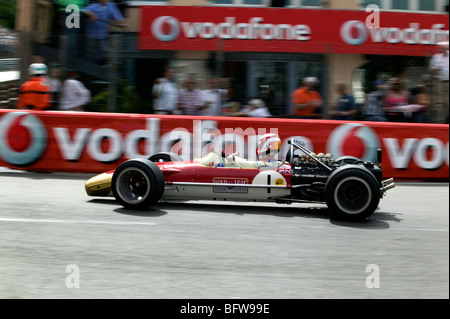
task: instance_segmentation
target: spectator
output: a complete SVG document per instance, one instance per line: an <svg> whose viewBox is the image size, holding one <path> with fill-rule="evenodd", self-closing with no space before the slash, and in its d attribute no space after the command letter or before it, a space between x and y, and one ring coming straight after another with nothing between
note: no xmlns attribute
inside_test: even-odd
<svg viewBox="0 0 450 319"><path fill-rule="evenodd" d="M202 106L199 114L205 116L222 116L222 104L225 96L227 92L227 90L219 88L221 83L219 78L213 77L210 81L210 88L206 90L201 91Z"/></svg>
<svg viewBox="0 0 450 319"><path fill-rule="evenodd" d="M363 115L365 116L365 120L370 121L387 121L384 112L384 101L386 93L385 88L385 81L374 81L374 91L370 92L367 96L365 101Z"/></svg>
<svg viewBox="0 0 450 319"><path fill-rule="evenodd" d="M305 119L317 118L319 111L323 104L323 100L319 92L316 91L316 86L318 83L318 79L314 77L308 77L303 80L304 86L299 88L293 92L291 96L292 106L292 112L296 118L307 118Z"/></svg>
<svg viewBox="0 0 450 319"><path fill-rule="evenodd" d="M199 111L202 107L202 99L200 94L200 90L195 88L196 82L193 77L189 77L185 83L185 88L180 91L179 96L178 106L179 110L181 110L183 115L199 115Z"/></svg>
<svg viewBox="0 0 450 319"><path fill-rule="evenodd" d="M68 71L66 74L66 78L62 86L60 100L60 110L67 111L83 111L85 105L89 103L91 96L90 91L78 80L76 78L79 74L75 71Z"/></svg>
<svg viewBox="0 0 450 319"><path fill-rule="evenodd" d="M433 77L433 105L433 122L438 123L448 123L449 101L449 47L448 42L440 42L437 46L438 53L434 54L430 61L430 67Z"/></svg>
<svg viewBox="0 0 450 319"><path fill-rule="evenodd" d="M355 100L352 94L348 92L348 88L347 84L343 83L339 83L337 86L337 90L339 95L339 98L337 103L336 108L332 114L334 119L339 120L353 120L356 113L357 113L358 109L356 105Z"/></svg>
<svg viewBox="0 0 450 319"><path fill-rule="evenodd" d="M416 92L418 93L414 96L414 100L413 103L419 105L423 106L423 110L422 108L414 117L414 121L417 122L422 123L426 123L430 121L429 116L429 111L431 104L431 98L429 94L429 86L425 85L420 85L416 87Z"/></svg>
<svg viewBox="0 0 450 319"><path fill-rule="evenodd" d="M62 84L61 81L61 68L59 65L55 64L50 68L49 81L50 89L52 98L51 103L51 109L54 110L58 109L59 101L59 96L61 89Z"/></svg>
<svg viewBox="0 0 450 319"><path fill-rule="evenodd" d="M259 99L252 99L248 102L248 106L239 112L232 114L232 116L251 117L258 117L263 118L272 116L269 110L266 106L263 100Z"/></svg>
<svg viewBox="0 0 450 319"><path fill-rule="evenodd" d="M227 116L233 113L239 112L240 109L241 111L241 104L239 100L236 87L232 85L230 79L222 79L225 83L226 90L225 97L224 106L222 110L222 115Z"/></svg>
<svg viewBox="0 0 450 319"><path fill-rule="evenodd" d="M91 4L87 6L82 11L90 17L86 27L87 45L90 58L97 63L104 63L104 61L108 47L109 28L112 19L119 27L125 28L126 24L122 14L115 3L108 0L98 0L97 3Z"/></svg>
<svg viewBox="0 0 450 319"><path fill-rule="evenodd" d="M18 93L17 108L22 109L26 109L45 110L51 108L51 95L50 86L47 79L48 69L46 65L41 63L32 63L29 68L29 73L30 77L29 80L22 84L20 88Z"/></svg>
<svg viewBox="0 0 450 319"><path fill-rule="evenodd" d="M400 107L407 105L409 100L409 95L408 91L404 90L402 81L398 78L391 78L390 81L390 88L386 94L384 107L386 116L389 121L396 121L396 122L405 120L402 112L399 113Z"/></svg>
<svg viewBox="0 0 450 319"><path fill-rule="evenodd" d="M172 67L165 67L163 77L156 80L152 91L154 102L153 109L156 114L173 114L176 109L178 100L178 90L176 85L173 81L173 77L174 73Z"/></svg>

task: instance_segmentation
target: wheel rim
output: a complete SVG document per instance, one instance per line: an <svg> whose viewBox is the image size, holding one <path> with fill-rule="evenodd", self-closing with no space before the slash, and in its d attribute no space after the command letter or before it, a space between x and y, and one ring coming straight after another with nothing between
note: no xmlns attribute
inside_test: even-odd
<svg viewBox="0 0 450 319"><path fill-rule="evenodd" d="M146 173L142 170L134 167L124 169L117 177L116 189L119 196L126 202L130 204L137 204L141 202L147 198L151 188L151 184L149 179Z"/></svg>
<svg viewBox="0 0 450 319"><path fill-rule="evenodd" d="M340 181L336 187L334 194L334 199L336 204L340 210L348 214L358 214L362 212L369 207L370 203L372 199L372 193L369 185L364 179L357 177L351 176L353 177L348 177Z"/></svg>

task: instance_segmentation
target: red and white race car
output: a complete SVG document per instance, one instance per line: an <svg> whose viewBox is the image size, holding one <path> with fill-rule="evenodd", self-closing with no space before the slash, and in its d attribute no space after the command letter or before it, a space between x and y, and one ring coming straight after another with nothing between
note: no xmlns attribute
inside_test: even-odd
<svg viewBox="0 0 450 319"><path fill-rule="evenodd" d="M129 209L146 209L160 201L181 200L202 200L291 203L295 202L312 203L326 203L333 217L355 220L365 219L373 214L385 192L395 186L392 178L382 181L381 156L381 149L376 163L364 161L349 156L333 159L331 155L315 154L306 149L301 142L291 140L285 161L266 162L250 161L234 156L225 157L220 153L212 152L201 158L193 161L182 161L178 155L167 153L157 153L146 159L131 159L119 165L116 170L97 175L86 182L85 187L88 196L114 196L120 204Z"/></svg>

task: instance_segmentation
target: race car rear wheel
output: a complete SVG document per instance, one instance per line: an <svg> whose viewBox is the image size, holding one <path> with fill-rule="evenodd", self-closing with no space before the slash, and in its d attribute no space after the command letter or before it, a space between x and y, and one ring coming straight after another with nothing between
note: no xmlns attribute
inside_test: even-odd
<svg viewBox="0 0 450 319"><path fill-rule="evenodd" d="M354 164L362 160L358 158L353 156L342 156L337 158L333 161L336 163L344 162L344 164Z"/></svg>
<svg viewBox="0 0 450 319"><path fill-rule="evenodd" d="M135 209L146 209L159 201L164 192L165 183L163 174L156 164L146 159L132 159L121 164L115 171L112 178L112 187L113 195L120 204L126 208Z"/></svg>
<svg viewBox="0 0 450 319"><path fill-rule="evenodd" d="M380 188L375 178L371 172L364 168L352 165L336 170L329 178L325 187L325 197L328 207L335 218L351 220L362 220L368 218L376 209L380 200Z"/></svg>

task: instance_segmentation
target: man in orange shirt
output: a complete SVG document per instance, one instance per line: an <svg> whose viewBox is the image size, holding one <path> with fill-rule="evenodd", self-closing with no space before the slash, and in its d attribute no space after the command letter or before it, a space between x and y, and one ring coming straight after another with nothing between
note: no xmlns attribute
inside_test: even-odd
<svg viewBox="0 0 450 319"><path fill-rule="evenodd" d="M35 63L30 65L29 70L30 79L21 85L18 93L17 108L22 109L26 109L43 110L51 108L51 93L49 84L45 78L48 72L48 69L46 65L41 63Z"/></svg>
<svg viewBox="0 0 450 319"><path fill-rule="evenodd" d="M318 79L314 77L308 77L303 80L304 86L299 88L293 92L291 96L292 106L292 112L296 118L318 118L318 111L321 107L323 103L323 100L319 92L314 89L318 82Z"/></svg>

